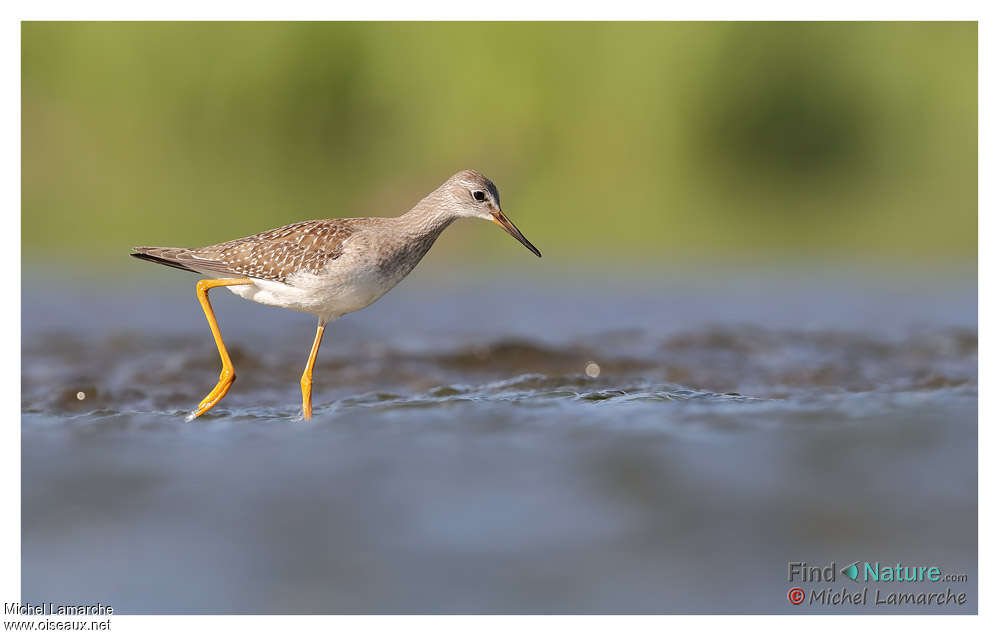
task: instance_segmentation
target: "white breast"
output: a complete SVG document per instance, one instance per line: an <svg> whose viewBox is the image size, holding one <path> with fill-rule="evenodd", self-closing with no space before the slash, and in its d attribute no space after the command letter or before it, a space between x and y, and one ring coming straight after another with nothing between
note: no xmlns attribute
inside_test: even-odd
<svg viewBox="0 0 999 636"><path fill-rule="evenodd" d="M281 307L315 315L322 320L328 321L368 306L394 287L398 280L386 279L378 270L345 255L345 257L332 261L328 267L318 275L302 272L295 274L288 278L287 283L261 279L253 279L253 285L231 286L230 290L240 297L267 305Z"/></svg>

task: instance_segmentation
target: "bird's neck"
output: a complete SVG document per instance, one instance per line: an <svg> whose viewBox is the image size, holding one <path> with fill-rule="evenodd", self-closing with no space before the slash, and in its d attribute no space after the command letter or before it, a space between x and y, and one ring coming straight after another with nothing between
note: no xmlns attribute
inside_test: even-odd
<svg viewBox="0 0 999 636"><path fill-rule="evenodd" d="M434 192L422 200L407 213L397 218L401 229L408 235L416 237L432 237L432 240L437 238L457 217L448 205Z"/></svg>

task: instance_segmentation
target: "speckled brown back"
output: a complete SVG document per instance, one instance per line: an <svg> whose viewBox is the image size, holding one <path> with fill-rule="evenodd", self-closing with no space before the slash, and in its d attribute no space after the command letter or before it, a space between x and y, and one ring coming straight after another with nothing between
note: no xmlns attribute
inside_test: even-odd
<svg viewBox="0 0 999 636"><path fill-rule="evenodd" d="M318 274L326 264L342 255L344 242L354 231L357 219L327 219L300 222L250 236L196 249L137 247L131 255L195 271L209 271L224 274L285 282L290 275L301 271Z"/></svg>

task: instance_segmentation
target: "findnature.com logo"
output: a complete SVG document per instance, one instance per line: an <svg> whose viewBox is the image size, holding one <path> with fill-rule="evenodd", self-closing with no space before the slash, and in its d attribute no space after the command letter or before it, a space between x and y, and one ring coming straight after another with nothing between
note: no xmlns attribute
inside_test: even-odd
<svg viewBox="0 0 999 636"><path fill-rule="evenodd" d="M891 564L882 566L881 562L855 561L841 568L833 561L824 566L811 566L804 562L788 562L788 582L800 584L819 584L808 588L801 586L791 587L787 593L787 600L793 605L844 605L867 606L871 600L873 606L936 605L964 605L967 601L967 593L952 589L949 585L938 591L920 591L916 593L894 591L867 584L946 583L966 583L968 575L946 573L938 566ZM822 584L836 582L838 573L863 587L851 587L843 586L839 589Z"/></svg>
<svg viewBox="0 0 999 636"><path fill-rule="evenodd" d="M838 571L853 582L897 582L901 583L944 582L967 582L967 574L945 574L939 566L910 566L899 563L882 566L879 562L855 561ZM788 582L835 582L837 569L834 561L826 566L811 566L804 562L788 562Z"/></svg>

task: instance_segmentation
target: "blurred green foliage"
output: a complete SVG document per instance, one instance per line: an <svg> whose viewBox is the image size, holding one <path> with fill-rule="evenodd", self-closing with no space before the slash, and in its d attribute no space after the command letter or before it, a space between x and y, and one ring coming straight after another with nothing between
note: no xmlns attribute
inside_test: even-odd
<svg viewBox="0 0 999 636"><path fill-rule="evenodd" d="M400 214L456 170L472 166L497 181L505 209L547 257L592 264L609 255L624 262L797 257L975 260L977 253L977 23L36 23L22 24L22 229L25 261L86 257L118 261L133 244L200 246L308 218ZM512 246L489 226L466 221L444 236L450 245L438 262L468 261L468 255L510 261Z"/></svg>

